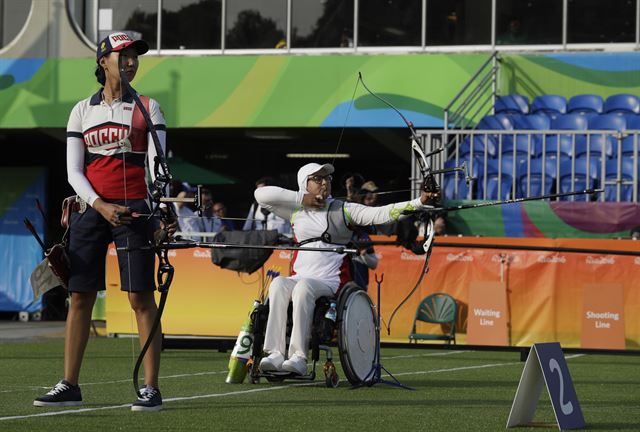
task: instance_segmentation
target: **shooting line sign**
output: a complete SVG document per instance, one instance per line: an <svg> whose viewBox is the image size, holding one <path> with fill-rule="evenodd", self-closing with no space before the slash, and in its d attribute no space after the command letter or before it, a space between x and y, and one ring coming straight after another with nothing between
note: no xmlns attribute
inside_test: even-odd
<svg viewBox="0 0 640 432"><path fill-rule="evenodd" d="M585 424L583 416L564 355L558 342L534 344L531 349L524 368L507 422L507 427L512 427L520 425L525 425L532 422L542 389L543 384L546 384L548 392L559 429L572 429L583 428Z"/></svg>

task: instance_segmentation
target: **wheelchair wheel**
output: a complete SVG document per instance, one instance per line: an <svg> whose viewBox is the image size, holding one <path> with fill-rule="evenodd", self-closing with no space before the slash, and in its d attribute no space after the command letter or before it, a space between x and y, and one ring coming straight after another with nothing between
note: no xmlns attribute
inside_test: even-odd
<svg viewBox="0 0 640 432"><path fill-rule="evenodd" d="M338 328L338 344L341 363L346 377L351 384L359 384L373 381L372 369L375 358L376 330L376 322L373 304L365 291L356 285L352 284L344 286L339 297L337 324Z"/></svg>

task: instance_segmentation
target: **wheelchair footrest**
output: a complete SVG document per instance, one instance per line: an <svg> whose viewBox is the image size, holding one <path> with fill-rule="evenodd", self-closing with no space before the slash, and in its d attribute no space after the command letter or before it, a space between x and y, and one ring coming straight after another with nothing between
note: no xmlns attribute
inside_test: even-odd
<svg viewBox="0 0 640 432"><path fill-rule="evenodd" d="M257 376L266 378L270 382L280 382L286 380L292 380L313 381L316 377L315 368L313 368L311 373L303 375L299 375L295 373L286 371L278 371L262 372Z"/></svg>

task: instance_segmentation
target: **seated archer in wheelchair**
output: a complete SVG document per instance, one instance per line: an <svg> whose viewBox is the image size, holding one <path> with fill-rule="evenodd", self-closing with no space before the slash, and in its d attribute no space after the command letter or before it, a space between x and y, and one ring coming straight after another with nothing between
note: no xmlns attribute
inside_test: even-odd
<svg viewBox="0 0 640 432"><path fill-rule="evenodd" d="M263 373L286 373L292 376L306 376L308 343L316 301L321 297L334 297L349 278L349 260L345 253L302 250L296 250L293 255L291 276L275 278L269 288L269 308L262 350L266 355L259 361L259 370ZM385 224L401 219L403 212L428 208L427 203L432 195L423 191L420 197L410 201L401 202L379 207L368 207L357 203L340 201L331 197L331 180L334 167L328 164L309 163L300 168L297 174L299 191L293 191L274 186L259 187L254 193L256 200L262 207L291 222L295 240L299 246L321 249L328 249L346 245L351 241L353 227ZM289 346L286 351L287 311L292 301L292 325ZM365 305L362 295L349 295L350 301L360 308ZM342 322L343 334L353 331L346 323Z"/></svg>

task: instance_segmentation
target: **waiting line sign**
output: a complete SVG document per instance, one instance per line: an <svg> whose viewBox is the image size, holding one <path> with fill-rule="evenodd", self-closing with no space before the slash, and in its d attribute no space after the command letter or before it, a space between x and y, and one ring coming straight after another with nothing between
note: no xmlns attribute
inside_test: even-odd
<svg viewBox="0 0 640 432"><path fill-rule="evenodd" d="M576 429L585 427L584 419L563 352L558 342L534 344L531 349L524 368L507 422L507 427L512 427L529 424L533 421L534 416L541 393L543 384L545 384L551 401L559 429Z"/></svg>
<svg viewBox="0 0 640 432"><path fill-rule="evenodd" d="M508 325L510 319L507 300L506 287L504 283L489 281L475 281L470 284L469 289L469 309L467 321L467 343L473 345L485 345L506 346L510 345Z"/></svg>

